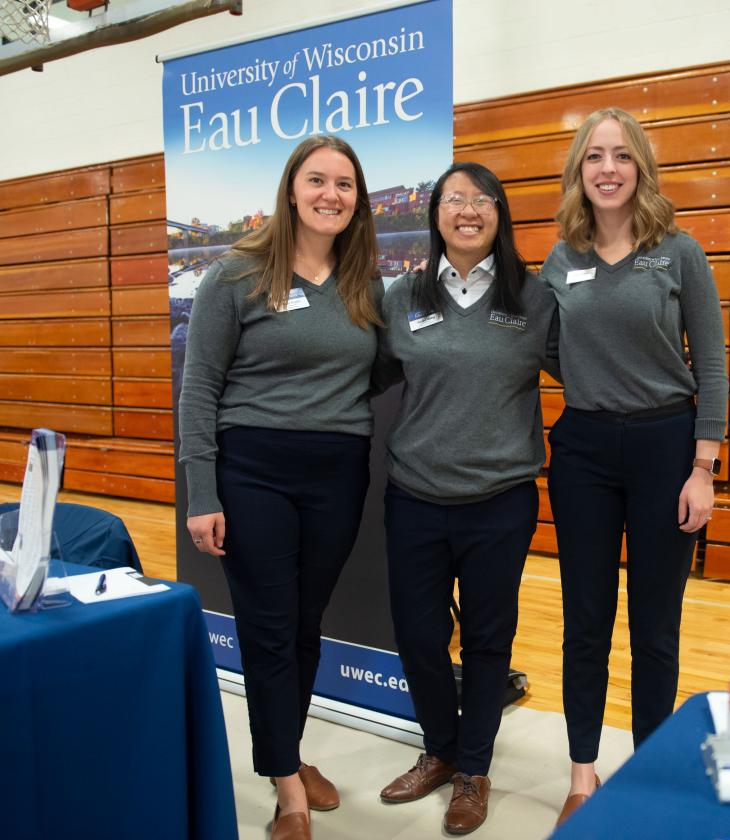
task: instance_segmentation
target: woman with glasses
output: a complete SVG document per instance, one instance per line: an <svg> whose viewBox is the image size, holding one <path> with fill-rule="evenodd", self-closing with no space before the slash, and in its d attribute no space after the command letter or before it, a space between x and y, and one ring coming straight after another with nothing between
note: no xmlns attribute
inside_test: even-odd
<svg viewBox="0 0 730 840"><path fill-rule="evenodd" d="M554 297L527 269L515 246L509 209L503 188L494 174L477 163L456 163L438 179L429 206L431 247L425 271L398 278L385 294L380 361L375 374L379 387L404 379L404 395L387 443L386 527L391 604L397 644L426 747L415 766L386 786L380 796L388 804L412 801L453 780L453 795L443 823L447 832L460 835L476 829L486 818L490 782L487 776L500 720L517 620L518 586L537 518L538 498L535 480L545 456L538 388L540 368L555 367L557 328ZM457 578L461 613L462 715L459 711L449 645L453 628L450 606Z"/></svg>

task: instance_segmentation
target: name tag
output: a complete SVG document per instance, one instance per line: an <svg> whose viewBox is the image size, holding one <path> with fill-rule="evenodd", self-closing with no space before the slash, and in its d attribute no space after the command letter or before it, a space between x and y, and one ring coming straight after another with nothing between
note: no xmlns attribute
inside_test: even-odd
<svg viewBox="0 0 730 840"><path fill-rule="evenodd" d="M443 316L441 313L435 312L425 315L422 311L408 312L409 325L411 332L416 331L430 325L438 323L443 321Z"/></svg>
<svg viewBox="0 0 730 840"><path fill-rule="evenodd" d="M587 269L573 270L568 272L566 278L566 282L568 285L594 279L596 275L596 267Z"/></svg>
<svg viewBox="0 0 730 840"><path fill-rule="evenodd" d="M282 312L287 311L291 311L303 308L309 307L310 305L302 288L294 288L290 290L288 300L285 306L281 307L277 307L277 311Z"/></svg>

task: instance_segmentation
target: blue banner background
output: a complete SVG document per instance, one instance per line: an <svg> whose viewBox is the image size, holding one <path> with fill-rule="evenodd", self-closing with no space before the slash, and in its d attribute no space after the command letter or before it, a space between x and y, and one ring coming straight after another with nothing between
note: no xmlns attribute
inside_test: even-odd
<svg viewBox="0 0 730 840"><path fill-rule="evenodd" d="M340 136L352 145L363 164L378 232L380 267L386 277L395 275L428 251L426 208L432 182L451 163L453 130L452 89L452 0L430 1L170 60L164 64L163 91L173 386L175 407L179 396L189 315L194 294L209 263L271 212L281 172L295 145L318 128ZM317 694L412 719L411 702L395 650L389 612L383 528L384 433L399 397L391 391L375 402L376 429L371 458L371 484L359 537L325 616L322 658L315 688ZM197 586L204 604L217 666L241 673L241 668L228 591L219 561L195 551L185 528L187 491L183 469L176 468L177 498L178 578Z"/></svg>

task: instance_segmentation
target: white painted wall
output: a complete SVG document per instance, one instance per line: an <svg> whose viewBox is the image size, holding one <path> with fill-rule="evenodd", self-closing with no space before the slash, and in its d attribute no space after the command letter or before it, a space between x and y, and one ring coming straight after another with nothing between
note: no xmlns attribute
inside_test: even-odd
<svg viewBox="0 0 730 840"><path fill-rule="evenodd" d="M378 5L378 0L245 0L243 17L219 14L131 43L92 51L47 64L42 74L26 70L0 78L0 180L162 151L161 88L162 69L154 56L261 34L349 14L355 15ZM454 0L455 103L465 102L636 73L658 71L730 59L730 0L694 0L691 7L687 0Z"/></svg>

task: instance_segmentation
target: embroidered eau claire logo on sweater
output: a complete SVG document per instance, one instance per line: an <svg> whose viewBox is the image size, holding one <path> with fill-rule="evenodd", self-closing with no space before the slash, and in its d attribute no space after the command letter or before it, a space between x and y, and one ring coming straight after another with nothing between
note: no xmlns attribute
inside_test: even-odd
<svg viewBox="0 0 730 840"><path fill-rule="evenodd" d="M490 310L489 323L522 331L525 331L527 323L526 317L519 315L514 315L496 310Z"/></svg>
<svg viewBox="0 0 730 840"><path fill-rule="evenodd" d="M634 268L640 270L655 270L668 271L671 265L671 258L666 256L659 257L637 256L634 263Z"/></svg>

